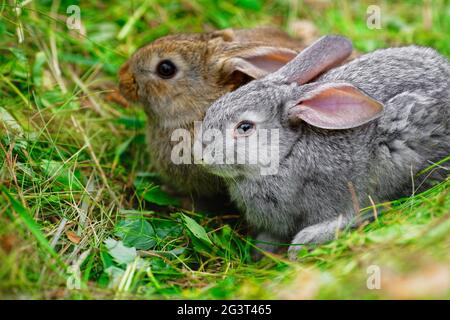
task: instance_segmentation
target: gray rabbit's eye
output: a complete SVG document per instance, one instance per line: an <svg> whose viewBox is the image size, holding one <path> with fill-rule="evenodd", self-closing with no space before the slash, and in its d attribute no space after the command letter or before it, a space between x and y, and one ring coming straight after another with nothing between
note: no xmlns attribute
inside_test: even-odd
<svg viewBox="0 0 450 320"><path fill-rule="evenodd" d="M177 72L177 68L173 62L169 60L163 60L157 65L156 69L157 73L161 78L165 79L169 79L173 77L176 73Z"/></svg>
<svg viewBox="0 0 450 320"><path fill-rule="evenodd" d="M254 122L245 120L237 124L234 131L235 136L247 136L251 135L254 131L256 126Z"/></svg>

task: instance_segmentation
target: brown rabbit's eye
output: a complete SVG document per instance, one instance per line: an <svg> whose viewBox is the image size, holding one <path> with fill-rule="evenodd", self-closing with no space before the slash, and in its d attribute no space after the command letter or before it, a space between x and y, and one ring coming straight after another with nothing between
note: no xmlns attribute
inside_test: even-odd
<svg viewBox="0 0 450 320"><path fill-rule="evenodd" d="M176 66L169 60L162 60L157 66L156 70L158 74L161 78L167 79L171 78L176 74L177 70Z"/></svg>
<svg viewBox="0 0 450 320"><path fill-rule="evenodd" d="M247 136L251 134L252 134L255 129L255 123L246 120L239 123L238 123L235 129L235 136Z"/></svg>

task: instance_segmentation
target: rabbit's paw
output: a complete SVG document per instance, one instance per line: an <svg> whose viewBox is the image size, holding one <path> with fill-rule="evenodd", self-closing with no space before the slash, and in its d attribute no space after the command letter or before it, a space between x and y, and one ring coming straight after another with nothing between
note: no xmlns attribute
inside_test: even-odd
<svg viewBox="0 0 450 320"><path fill-rule="evenodd" d="M257 247L252 248L251 256L253 261L257 261L261 260L264 256L264 252L275 253L276 253L279 248L277 245L271 244L274 243L279 243L280 241L269 234L264 232L261 233L256 236L256 241L255 246Z"/></svg>
<svg viewBox="0 0 450 320"><path fill-rule="evenodd" d="M305 245L312 244L321 244L330 241L334 239L336 235L336 230L341 229L346 226L351 219L351 215L347 215L343 217L339 217L329 220L325 221L321 223L310 226L303 229L297 233L291 243L291 245L288 250L288 255L289 259L293 260L297 260L298 253Z"/></svg>
<svg viewBox="0 0 450 320"><path fill-rule="evenodd" d="M298 233L296 235L292 241L288 249L288 258L293 261L296 261L298 257L298 253L308 244L321 242L320 235L321 229L319 225L315 226L308 227L302 230Z"/></svg>
<svg viewBox="0 0 450 320"><path fill-rule="evenodd" d="M302 245L290 245L288 251L288 256L289 260L293 261L297 261L298 257L298 254L304 246Z"/></svg>

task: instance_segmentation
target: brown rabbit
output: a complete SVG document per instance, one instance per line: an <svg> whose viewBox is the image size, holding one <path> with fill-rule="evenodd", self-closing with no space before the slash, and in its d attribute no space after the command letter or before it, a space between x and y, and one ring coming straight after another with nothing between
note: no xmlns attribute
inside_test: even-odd
<svg viewBox="0 0 450 320"><path fill-rule="evenodd" d="M176 129L183 128L188 130L193 134L195 121L201 121L208 107L218 98L252 80L260 78L278 69L292 59L305 46L299 41L293 39L278 29L267 27L236 30L228 29L208 33L172 35L160 38L140 49L123 65L119 73L121 93L131 101L139 101L144 105L148 118L148 127L147 136L152 164L165 183L173 187L179 192L196 196L207 197L225 194L221 179L206 172L201 166L188 164L176 165L171 162L172 147L179 142L171 142L171 134Z"/></svg>

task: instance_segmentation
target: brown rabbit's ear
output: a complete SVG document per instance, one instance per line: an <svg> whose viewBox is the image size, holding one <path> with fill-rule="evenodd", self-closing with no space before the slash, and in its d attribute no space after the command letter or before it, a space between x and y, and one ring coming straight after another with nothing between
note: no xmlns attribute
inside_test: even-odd
<svg viewBox="0 0 450 320"><path fill-rule="evenodd" d="M245 52L237 52L235 56L229 58L224 61L223 69L225 78L224 82L238 86L242 85L244 83L238 83L245 80L247 82L253 79L259 79L279 69L293 59L297 54L295 51L283 48L265 47L257 47L250 50L246 50Z"/></svg>
<svg viewBox="0 0 450 320"><path fill-rule="evenodd" d="M302 120L313 126L326 129L345 129L357 127L378 118L382 113L384 109L383 104L368 96L352 85L347 83L324 84L312 92L312 96L300 101L288 111L288 117L291 122L295 122Z"/></svg>
<svg viewBox="0 0 450 320"><path fill-rule="evenodd" d="M228 29L218 30L211 33L211 38L221 38L225 41L227 42L231 42L235 40L236 37L235 36L234 30L230 28L226 28Z"/></svg>
<svg viewBox="0 0 450 320"><path fill-rule="evenodd" d="M119 73L119 89L122 95L127 99L131 101L136 101L138 100L137 89L137 85L134 77L132 73L130 72L129 67L129 61L128 61L120 68Z"/></svg>

